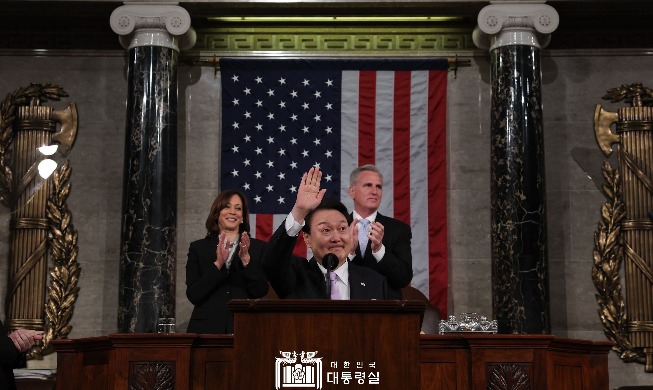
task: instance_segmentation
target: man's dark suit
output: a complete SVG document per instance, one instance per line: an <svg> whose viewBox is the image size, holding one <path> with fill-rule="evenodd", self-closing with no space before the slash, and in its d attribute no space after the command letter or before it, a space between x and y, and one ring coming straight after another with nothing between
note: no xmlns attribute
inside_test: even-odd
<svg viewBox="0 0 653 390"><path fill-rule="evenodd" d="M297 238L289 236L286 231L284 221L268 242L268 250L263 263L263 268L273 288L280 298L297 299L326 299L325 277L314 258L307 260L292 254ZM349 274L350 299L387 299L387 284L384 277L375 271L349 263Z"/></svg>
<svg viewBox="0 0 653 390"><path fill-rule="evenodd" d="M368 242L364 257L362 257L360 248L357 248L355 257L351 261L357 265L370 268L385 276L388 286L388 299L402 299L401 288L406 287L411 281L413 276L411 244L412 234L410 226L398 220L377 213L375 221L381 223L384 227L384 234L382 242L385 247L385 253L381 261L377 261L372 254L371 245L371 241Z"/></svg>
<svg viewBox="0 0 653 390"><path fill-rule="evenodd" d="M252 299L259 298L267 294L269 285L261 267L262 258L265 252L265 242L251 238L249 252L251 260L247 267L243 266L236 247L229 271L224 264L221 270L215 266L216 248L219 237L215 235L191 243L186 266L186 294L190 302L195 306L192 313L187 332L192 333L233 333L233 318L227 307L227 302L232 299Z"/></svg>
<svg viewBox="0 0 653 390"><path fill-rule="evenodd" d="M1 321L0 322L0 389L14 390L16 387L13 371L19 361L20 353L16 348L12 340L7 335L7 333Z"/></svg>

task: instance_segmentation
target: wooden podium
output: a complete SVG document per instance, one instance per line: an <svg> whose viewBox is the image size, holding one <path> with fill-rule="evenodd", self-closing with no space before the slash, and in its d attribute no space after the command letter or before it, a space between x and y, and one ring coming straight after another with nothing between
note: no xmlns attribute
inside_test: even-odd
<svg viewBox="0 0 653 390"><path fill-rule="evenodd" d="M57 356L57 390L118 390L141 389L174 390L289 390L293 388L315 389L442 390L484 390L508 383L515 389L548 390L609 390L607 358L612 342L565 339L550 335L509 335L475 334L419 335L420 317L425 305L417 301L374 301L242 300L229 303L235 317L235 335L161 334L118 334L75 340L67 339L53 341ZM323 380L318 388L318 376Z"/></svg>
<svg viewBox="0 0 653 390"><path fill-rule="evenodd" d="M283 385L301 385L303 378L293 379L294 372L305 379L308 375L315 381L307 381L303 384L314 384L313 388L348 389L419 389L419 345L420 319L426 304L416 301L368 301L292 300L267 300L245 301L231 301L228 306L234 314L234 389L261 389L290 388ZM313 356L312 360L307 359L308 352Z"/></svg>

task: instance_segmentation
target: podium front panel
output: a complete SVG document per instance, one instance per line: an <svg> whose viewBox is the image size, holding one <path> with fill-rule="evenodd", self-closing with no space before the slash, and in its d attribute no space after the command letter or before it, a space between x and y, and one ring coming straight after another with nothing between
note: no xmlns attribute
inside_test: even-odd
<svg viewBox="0 0 653 390"><path fill-rule="evenodd" d="M329 388L386 389L419 389L419 346L420 316L424 309L424 303L408 301L350 301L294 300L258 301L231 301L230 308L234 313L234 389L277 389L295 387Z"/></svg>

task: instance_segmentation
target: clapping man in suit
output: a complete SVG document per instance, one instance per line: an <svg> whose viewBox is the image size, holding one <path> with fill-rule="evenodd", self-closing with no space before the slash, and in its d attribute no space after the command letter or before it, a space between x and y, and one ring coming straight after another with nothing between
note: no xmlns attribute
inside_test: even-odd
<svg viewBox="0 0 653 390"><path fill-rule="evenodd" d="M303 175L297 194L295 205L286 219L275 232L268 243L268 249L262 267L279 298L311 299L387 299L387 284L384 277L371 269L352 264L347 261L347 256L354 248L357 229L351 219L345 206L337 200L323 199L326 189L319 189L322 173L318 167L313 167ZM300 230L303 231L304 240L307 246L313 253L313 257L309 260L292 255ZM337 258L338 264L331 273L333 281L326 280L326 269L322 265L322 261L327 254L334 254ZM326 297L327 283L329 283L331 294Z"/></svg>
<svg viewBox="0 0 653 390"><path fill-rule="evenodd" d="M348 259L354 264L370 268L385 276L389 288L388 299L402 299L401 288L407 287L413 278L411 244L412 234L410 226L396 219L382 215L378 211L381 202L383 189L383 178L378 168L373 165L364 165L353 170L350 176L349 194L354 203L353 219L358 221L358 238L354 240L355 246Z"/></svg>

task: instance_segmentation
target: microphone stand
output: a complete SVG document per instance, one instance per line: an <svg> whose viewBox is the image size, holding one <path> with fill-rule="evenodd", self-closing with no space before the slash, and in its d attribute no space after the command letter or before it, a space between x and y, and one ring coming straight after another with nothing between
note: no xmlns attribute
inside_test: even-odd
<svg viewBox="0 0 653 390"><path fill-rule="evenodd" d="M331 271L329 267L327 267L326 278L326 299L331 299L331 282L330 277Z"/></svg>
<svg viewBox="0 0 653 390"><path fill-rule="evenodd" d="M337 267L338 263L338 258L332 253L327 253L322 260L322 264L326 271L326 299L331 299L331 283L330 276L332 271Z"/></svg>

